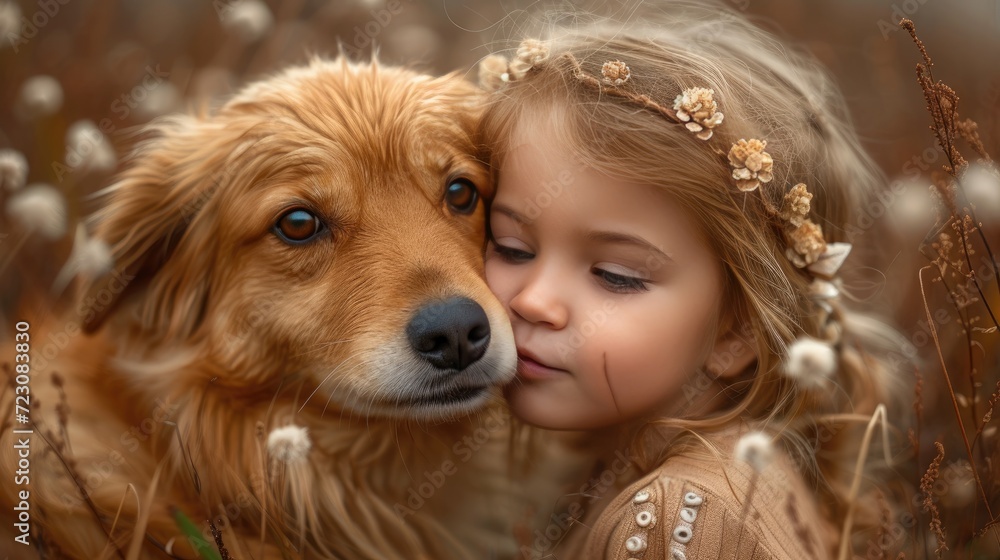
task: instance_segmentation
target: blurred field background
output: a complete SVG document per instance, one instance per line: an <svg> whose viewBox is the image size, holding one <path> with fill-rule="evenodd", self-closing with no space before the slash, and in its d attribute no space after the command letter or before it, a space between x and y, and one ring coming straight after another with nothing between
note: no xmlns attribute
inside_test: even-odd
<svg viewBox="0 0 1000 560"><path fill-rule="evenodd" d="M897 424L897 490L908 497L901 510L887 514L870 550L856 552L867 558L896 558L888 553L906 537L928 545L922 551L931 558L938 547L925 499L937 506L949 557L1000 558L1000 526L985 534L992 516L1000 516L1000 421L992 415L1000 389L1000 339L995 316L1000 315L1000 288L990 256L1000 260L1000 183L994 166L974 164L980 157L965 143L958 146L972 165L963 179L958 205L971 208L982 230L969 236L971 255L953 246L947 259L939 256L941 230L960 243L930 193L933 176L947 160L929 129L931 118L913 70L921 55L897 22L902 15L913 20L935 63L934 76L958 91L960 116L975 120L986 151L1000 155L1000 3L996 0L731 0L727 3L771 30L811 51L833 74L847 97L857 129L889 180L880 201L860 210L852 235L855 266L845 276L846 285L862 305L889 318L913 345L898 352L901 360L915 354L918 364L907 384L916 419ZM367 59L377 44L380 60L438 73L456 70L475 80L475 63L490 52L490 44L513 36L521 10L539 8L527 2L428 0L295 0L286 2L249 0L0 0L0 149L22 153L27 164L26 187L0 171L0 202L6 207L0 218L0 313L10 322L24 287L62 284L59 273L73 253L75 224L95 208L83 197L106 185L130 148L130 131L157 115L216 104L243 84L315 54L334 56L341 50L355 59ZM65 198L68 225L50 236L28 235L9 211L16 193L39 183L50 185ZM935 441L945 449L936 476L927 477L921 494L921 478L938 453ZM613 11L626 12L630 4L611 2ZM65 289L52 306L68 304ZM923 297L917 274L923 268L924 287Z"/></svg>

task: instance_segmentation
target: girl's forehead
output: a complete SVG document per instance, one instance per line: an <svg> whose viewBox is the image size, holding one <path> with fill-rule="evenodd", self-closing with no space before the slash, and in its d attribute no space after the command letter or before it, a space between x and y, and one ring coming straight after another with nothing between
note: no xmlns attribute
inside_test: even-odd
<svg viewBox="0 0 1000 560"><path fill-rule="evenodd" d="M519 109L518 117L510 131L510 137L507 141L508 150L511 151L526 145L554 142L562 148L567 148L572 145L573 139L569 131L568 111L561 103L529 103Z"/></svg>
<svg viewBox="0 0 1000 560"><path fill-rule="evenodd" d="M593 157L582 139L575 137L567 123L563 109L552 112L540 112L524 114L512 129L500 161L500 171L513 171L517 167L522 172L544 172L554 175L567 174L576 175L583 172L595 172Z"/></svg>

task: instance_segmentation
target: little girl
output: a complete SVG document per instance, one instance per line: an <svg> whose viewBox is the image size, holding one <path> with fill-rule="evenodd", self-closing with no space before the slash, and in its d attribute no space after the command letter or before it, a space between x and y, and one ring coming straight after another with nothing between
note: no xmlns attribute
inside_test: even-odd
<svg viewBox="0 0 1000 560"><path fill-rule="evenodd" d="M637 17L623 26L606 23L549 31L550 40L523 40L512 59L494 54L481 62L480 79L492 93L482 128L499 187L489 213L490 237L486 265L487 281L508 310L519 352L518 379L505 392L514 415L530 425L557 430L586 430L597 436L615 434L637 476L624 480L606 463L595 469L596 481L615 477L620 493L585 488L566 509L573 522L535 532L521 553L544 558L843 558L865 545L851 540L873 517L873 491L851 489L861 432L879 404L888 401L893 372L877 353L898 340L890 329L847 309L839 296L838 270L850 249L844 230L853 210L878 187L880 176L849 125L843 101L818 67L735 14L717 7L674 3L668 12Z"/></svg>

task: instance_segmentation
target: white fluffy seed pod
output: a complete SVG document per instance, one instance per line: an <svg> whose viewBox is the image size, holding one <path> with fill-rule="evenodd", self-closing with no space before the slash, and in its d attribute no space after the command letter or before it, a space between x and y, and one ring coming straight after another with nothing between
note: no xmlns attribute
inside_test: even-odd
<svg viewBox="0 0 1000 560"><path fill-rule="evenodd" d="M182 102L182 95L174 85L168 82L162 82L148 91L145 99L139 102L136 108L136 115L142 120L149 120L155 117L172 112L178 108Z"/></svg>
<svg viewBox="0 0 1000 560"><path fill-rule="evenodd" d="M111 270L114 263L112 251L106 242L88 236L84 224L77 224L72 253L55 280L54 287L57 292L61 292L76 275L92 278L101 275Z"/></svg>
<svg viewBox="0 0 1000 560"><path fill-rule="evenodd" d="M66 140L66 152L65 161L67 165L75 171L101 171L106 172L113 171L117 166L118 159L116 151L108 139L92 120L80 120L71 125L67 131Z"/></svg>
<svg viewBox="0 0 1000 560"><path fill-rule="evenodd" d="M761 472L770 464L773 459L774 453L773 449L772 438L763 432L754 431L749 432L742 436L735 446L734 455L737 461L745 462L751 466L756 472Z"/></svg>
<svg viewBox="0 0 1000 560"><path fill-rule="evenodd" d="M26 231L35 232L50 240L58 239L64 235L66 230L66 207L64 199L60 192L52 186L41 184L32 184L18 191L9 198L6 207L8 217Z"/></svg>
<svg viewBox="0 0 1000 560"><path fill-rule="evenodd" d="M76 264L77 271L81 274L91 276L103 274L111 270L114 260L111 250L107 243L103 240L89 237L83 224L78 224L75 239L72 257Z"/></svg>
<svg viewBox="0 0 1000 560"><path fill-rule="evenodd" d="M271 28L274 22L272 14L266 4L258 0L241 0L221 14L221 22L224 28L235 34L246 43L252 43L262 38Z"/></svg>
<svg viewBox="0 0 1000 560"><path fill-rule="evenodd" d="M63 91L61 85L55 78L45 75L38 75L27 79L21 87L18 103L19 108L24 116L30 119L54 114L61 108L63 101Z"/></svg>
<svg viewBox="0 0 1000 560"><path fill-rule="evenodd" d="M23 154L14 150L0 150L0 187L10 190L16 190L23 187L27 178L28 168L27 161Z"/></svg>
<svg viewBox="0 0 1000 560"><path fill-rule="evenodd" d="M924 236L934 223L936 213L934 195L930 193L931 187L929 181L922 181L918 179L896 179L892 192L898 193L888 206L887 212L896 230L900 231L909 236ZM876 207L881 210L881 206Z"/></svg>
<svg viewBox="0 0 1000 560"><path fill-rule="evenodd" d="M837 358L835 350L827 343L810 337L800 337L789 347L787 356L782 370L785 375L803 387L820 387L835 374L837 366Z"/></svg>
<svg viewBox="0 0 1000 560"><path fill-rule="evenodd" d="M271 430L267 440L267 452L275 460L287 463L294 463L302 461L306 458L311 448L311 441L309 437L307 428L291 425Z"/></svg>
<svg viewBox="0 0 1000 560"><path fill-rule="evenodd" d="M9 0L0 0L0 50L13 45L20 37L20 32L22 13L18 4Z"/></svg>
<svg viewBox="0 0 1000 560"><path fill-rule="evenodd" d="M1000 222L1000 171L994 166L975 163L968 166L962 175L961 182L970 203L975 207L976 217L986 224L995 224Z"/></svg>

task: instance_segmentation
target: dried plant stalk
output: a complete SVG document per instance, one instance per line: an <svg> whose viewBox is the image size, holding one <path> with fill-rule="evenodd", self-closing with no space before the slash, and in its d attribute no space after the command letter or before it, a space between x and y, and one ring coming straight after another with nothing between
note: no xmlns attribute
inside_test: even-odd
<svg viewBox="0 0 1000 560"><path fill-rule="evenodd" d="M939 511L933 499L933 487L940 474L940 468L945 452L942 443L934 441L938 452L936 456L921 479L920 488L923 497L921 503L923 512L931 514L931 519L929 527L936 537L937 545L935 551L937 558L942 558L943 551L949 550L946 544L945 530L941 521Z"/></svg>
<svg viewBox="0 0 1000 560"><path fill-rule="evenodd" d="M941 177L935 177L934 183L953 218L961 222L964 229L968 217L973 225L979 224L972 209L967 206L959 209L956 199L959 190L954 187L961 182L961 174L968 166L968 161L963 157L956 144L956 139L961 137L970 143L975 151L981 155L986 162L991 161L979 139L976 123L970 119L961 120L958 111L959 98L956 92L941 81L934 79L932 70L933 62L924 44L917 36L914 23L905 17L900 24L910 35L922 55L923 62L916 65L916 77L927 103L926 107L932 118L931 131L945 155L947 160L942 169L955 180L947 180ZM975 274L970 274L971 279L995 327L1000 330L1000 324L983 292L981 283ZM980 228L975 228L993 266L995 277L1000 278L1000 271L986 237ZM974 270L971 259L972 250L966 238L962 237L962 250L970 272Z"/></svg>

